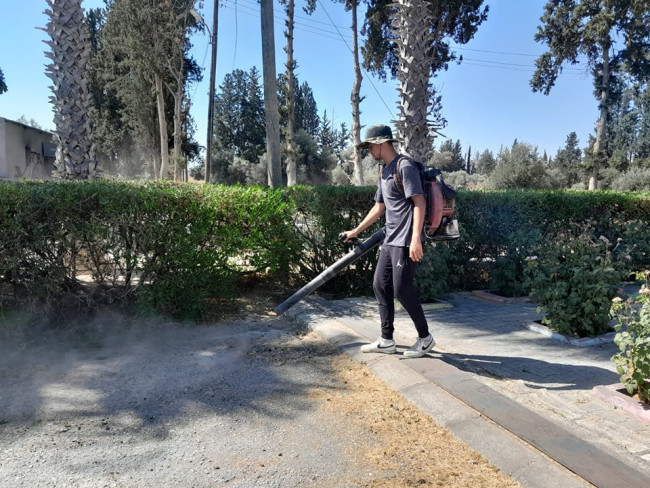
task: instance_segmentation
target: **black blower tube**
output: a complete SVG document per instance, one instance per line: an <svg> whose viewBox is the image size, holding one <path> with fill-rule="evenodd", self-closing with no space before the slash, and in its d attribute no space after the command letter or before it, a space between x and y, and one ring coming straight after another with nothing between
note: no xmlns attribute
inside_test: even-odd
<svg viewBox="0 0 650 488"><path fill-rule="evenodd" d="M314 291L339 273L345 268L362 257L370 251L382 243L385 237L385 229L382 228L363 241L357 244L354 249L331 265L312 280L275 308L274 311L279 315L283 314L303 298Z"/></svg>

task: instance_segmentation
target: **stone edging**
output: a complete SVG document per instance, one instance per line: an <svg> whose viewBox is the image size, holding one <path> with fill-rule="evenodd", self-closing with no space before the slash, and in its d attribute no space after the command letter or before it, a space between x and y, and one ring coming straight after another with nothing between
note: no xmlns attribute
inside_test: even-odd
<svg viewBox="0 0 650 488"><path fill-rule="evenodd" d="M632 414L641 419L650 422L650 406L647 406L638 400L626 394L619 391L622 388L622 384L615 384L611 385L601 385L595 386L592 390L593 395L602 400L613 405L617 408L621 409L628 413Z"/></svg>

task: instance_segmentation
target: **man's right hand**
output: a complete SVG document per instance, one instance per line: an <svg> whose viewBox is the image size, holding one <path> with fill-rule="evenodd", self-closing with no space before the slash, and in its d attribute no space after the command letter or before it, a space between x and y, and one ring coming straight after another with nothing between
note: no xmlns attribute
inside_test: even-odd
<svg viewBox="0 0 650 488"><path fill-rule="evenodd" d="M359 232L351 231L345 231L340 234L339 235L339 239L343 241L344 242L351 242L357 237L358 233Z"/></svg>

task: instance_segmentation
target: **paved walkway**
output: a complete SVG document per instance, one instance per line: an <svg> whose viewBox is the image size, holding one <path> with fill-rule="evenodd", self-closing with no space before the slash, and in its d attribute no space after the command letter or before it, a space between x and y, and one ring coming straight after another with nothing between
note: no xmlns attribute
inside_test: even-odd
<svg viewBox="0 0 650 488"><path fill-rule="evenodd" d="M588 347L576 347L527 329L524 325L539 318L534 304L504 304L481 299L468 293L453 293L425 312L438 345L429 356L418 359L402 359L401 355L361 354L358 346L378 338L378 317L374 298L330 301L310 296L287 313L340 347L356 360L366 363L371 371L499 468L529 487L645 487L650 485L650 411L615 390L621 387L611 357L618 349L612 342ZM395 336L399 353L414 342L415 330L406 313L397 311Z"/></svg>

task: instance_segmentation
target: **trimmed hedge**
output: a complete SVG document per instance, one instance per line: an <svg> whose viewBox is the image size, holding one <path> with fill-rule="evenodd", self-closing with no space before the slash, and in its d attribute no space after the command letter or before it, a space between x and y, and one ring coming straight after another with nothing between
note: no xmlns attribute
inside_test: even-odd
<svg viewBox="0 0 650 488"><path fill-rule="evenodd" d="M263 272L276 279L286 279L289 274L289 263L297 257L299 244L293 233L293 204L282 192L255 187L222 187L160 182L99 181L78 182L41 182L25 181L0 183L0 282L3 286L3 300L25 300L47 312L61 312L76 300L81 308L103 301L123 300L133 297L171 316L198 318L203 314L208 298L230 298L237 292L234 285L237 275L247 272ZM98 285L89 290L88 280Z"/></svg>
<svg viewBox="0 0 650 488"><path fill-rule="evenodd" d="M589 224L597 238L602 235L614 242L619 238L625 238L626 244L637 248L635 267L643 267L650 264L645 236L639 231L650 223L650 199L648 194L601 191L592 192L515 190L505 191L460 191L457 200L458 217L461 229L461 239L453 244L455 259L463 265L463 277L458 289L472 289L486 287L508 294L506 283L519 282L515 286L522 296L529 293L521 284L525 278L521 275L525 260L536 254L539 248L557 235L571 231L578 225ZM625 229L631 221L641 223L636 233Z"/></svg>
<svg viewBox="0 0 650 488"><path fill-rule="evenodd" d="M254 187L98 180L77 182L0 181L0 305L26 301L48 312L60 312L73 305L82 310L102 302L136 300L174 317L201 318L212 304L234 297L238 292L236 284L241 275L253 273L296 287L306 283L350 249L338 241L338 233L356 227L373 204L374 187L297 187L278 189ZM490 287L515 295L528 293L523 271L527 260L564 231L587 221L597 238L601 235L615 243L620 237L628 246L630 271L650 267L650 199L646 193L537 191L458 191L457 211L462 237L455 242L427 245L416 281L423 299L428 300L445 291ZM371 294L376 253L370 253L322 287L318 292L338 297ZM367 237L380 226L380 222L362 236Z"/></svg>

